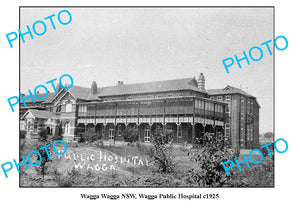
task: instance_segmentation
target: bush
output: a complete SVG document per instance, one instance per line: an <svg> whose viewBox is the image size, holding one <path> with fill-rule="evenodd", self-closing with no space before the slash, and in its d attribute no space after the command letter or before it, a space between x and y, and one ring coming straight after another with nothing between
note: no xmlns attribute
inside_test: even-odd
<svg viewBox="0 0 300 213"><path fill-rule="evenodd" d="M48 155L44 148L43 150L39 149L44 146L38 146L34 149L37 150L39 150L39 152L41 156L42 157L41 162L39 165L35 166L35 169L40 176L41 174L44 178L44 175L46 175L46 173L48 166L46 164L50 161L51 161L48 157ZM49 149L47 149L50 156L52 155L52 151ZM38 156L37 162L38 161L40 160ZM46 145L45 143L44 145Z"/></svg>
<svg viewBox="0 0 300 213"><path fill-rule="evenodd" d="M271 143L271 144L267 146L271 153L273 161L274 159L274 143ZM264 148L262 148L261 151L263 155L263 157L269 156L269 153L266 147Z"/></svg>
<svg viewBox="0 0 300 213"><path fill-rule="evenodd" d="M151 143L155 146L150 149L149 155L150 153L150 155L151 160L155 163L154 164L158 166L158 171L162 173L170 173L174 171L175 165L174 160L173 162L174 157L172 153L173 149L173 146L171 142L173 138L173 133L172 131L168 131L164 134L161 130L157 130L151 138Z"/></svg>
<svg viewBox="0 0 300 213"><path fill-rule="evenodd" d="M82 139L83 137L84 141L80 140L79 143L81 143L85 141L86 142L93 142L99 139L101 139L101 134L98 132L96 132L95 128L90 127L88 128L87 128L86 132L82 134Z"/></svg>
<svg viewBox="0 0 300 213"><path fill-rule="evenodd" d="M234 153L226 147L224 141L220 141L218 142L212 133L205 133L202 144L198 145L200 146L198 150L191 151L190 155L192 160L196 161L199 167L197 170L193 169L188 172L189 174L188 181L194 184L205 187L207 186L212 187L220 187L226 184L229 179L226 175L225 171L222 165L223 162L230 160L234 158Z"/></svg>
<svg viewBox="0 0 300 213"><path fill-rule="evenodd" d="M76 180L81 176L79 172L73 167L71 171L67 171L67 174L65 175L60 174L57 170L55 170L53 176L54 174L54 179L57 183L59 187L71 187L75 185L76 185Z"/></svg>
<svg viewBox="0 0 300 213"><path fill-rule="evenodd" d="M19 134L20 138L21 139L25 139L26 135L26 131L24 130L20 130Z"/></svg>
<svg viewBox="0 0 300 213"><path fill-rule="evenodd" d="M42 141L46 141L47 139L47 130L44 128L42 129L41 130L38 134L39 134L39 140Z"/></svg>
<svg viewBox="0 0 300 213"><path fill-rule="evenodd" d="M124 133L124 138L125 142L133 143L134 142L138 141L139 137L138 136L138 127L136 125L132 126L130 126L128 125L125 130Z"/></svg>
<svg viewBox="0 0 300 213"><path fill-rule="evenodd" d="M102 140L98 140L97 142L96 140L96 147L99 148L103 148L104 146L104 142Z"/></svg>

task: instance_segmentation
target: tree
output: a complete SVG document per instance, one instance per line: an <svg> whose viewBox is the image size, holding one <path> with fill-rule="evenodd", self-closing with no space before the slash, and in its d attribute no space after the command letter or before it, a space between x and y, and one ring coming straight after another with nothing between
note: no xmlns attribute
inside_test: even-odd
<svg viewBox="0 0 300 213"><path fill-rule="evenodd" d="M47 151L44 149L39 149L42 147L48 144L52 145L53 143L53 141L49 140L44 140L46 141L41 141L45 144L43 145L36 145L35 150L38 150L42 158L41 158L40 160L38 155L37 159L38 157L37 161L39 161L41 160L41 163L39 165L35 166L35 170L36 170L38 174L43 176L43 180L46 174L47 168L48 168L47 163L51 161L48 156L48 154L49 154L51 157L53 153L52 150L48 149L48 153L47 155Z"/></svg>
<svg viewBox="0 0 300 213"><path fill-rule="evenodd" d="M101 134L98 132L96 132L95 128L90 127L88 128L87 128L86 132L83 133L82 136L85 142L93 142L97 140L101 139Z"/></svg>
<svg viewBox="0 0 300 213"><path fill-rule="evenodd" d="M136 125L132 126L130 126L128 125L125 130L124 133L124 140L127 142L132 143L138 141L139 137L138 136L138 127Z"/></svg>
<svg viewBox="0 0 300 213"><path fill-rule="evenodd" d="M24 130L20 130L19 137L20 135L20 139L25 139L26 137L26 131Z"/></svg>
<svg viewBox="0 0 300 213"><path fill-rule="evenodd" d="M174 160L173 162L174 157L172 151L173 151L173 147L172 143L173 139L173 131L169 130L163 133L162 130L156 130L153 136L151 136L151 142L154 146L150 150L149 154L151 159L154 163L154 164L158 166L158 171L162 173L170 173L174 171L175 165Z"/></svg>
<svg viewBox="0 0 300 213"><path fill-rule="evenodd" d="M47 139L47 131L44 127L42 130L41 128L41 132L40 130L38 134L39 134L39 140L42 141L46 141Z"/></svg>
<svg viewBox="0 0 300 213"><path fill-rule="evenodd" d="M273 141L274 139L274 134L271 132L268 132L264 133L264 139L265 137L268 141L269 140Z"/></svg>
<svg viewBox="0 0 300 213"><path fill-rule="evenodd" d="M198 169L193 169L189 171L189 176L188 181L194 184L201 186L219 187L224 185L228 182L228 178L222 165L223 162L234 159L234 153L232 150L228 149L224 141L216 140L214 134L210 133L205 133L202 143L200 143L200 147L196 150L191 150L188 155L191 156L191 160L197 161ZM224 140L223 136L221 140Z"/></svg>

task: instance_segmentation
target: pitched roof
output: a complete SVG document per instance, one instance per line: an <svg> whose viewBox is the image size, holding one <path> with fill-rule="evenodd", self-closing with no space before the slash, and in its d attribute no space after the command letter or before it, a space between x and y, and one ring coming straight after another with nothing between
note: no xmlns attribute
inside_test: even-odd
<svg viewBox="0 0 300 213"><path fill-rule="evenodd" d="M54 98L55 98L57 94L59 94L63 91L69 91L74 98L85 100L88 100L90 92L90 89L88 88L74 85L69 89L64 89L61 91L60 91L54 96L50 98L47 98L45 102L43 103L48 103L52 102Z"/></svg>
<svg viewBox="0 0 300 213"><path fill-rule="evenodd" d="M37 96L33 95L32 95L35 101L35 103L45 102L43 101L48 100L49 100L53 98L56 94L57 93L50 93L49 91L48 96L45 100L41 100L35 97ZM29 103L33 103L32 98L28 97L30 96L28 95L24 97L22 97L26 99L25 102L26 104ZM45 93L41 93L40 92L39 97L44 97L45 95ZM22 100L22 103L24 106L23 102ZM27 99L25 98L29 98Z"/></svg>
<svg viewBox="0 0 300 213"><path fill-rule="evenodd" d="M224 87L226 88L220 89L208 89L207 91L209 95L216 95L221 94L219 95L228 94L240 94L245 96L254 98L255 97L238 88L231 86L227 85L229 86Z"/></svg>
<svg viewBox="0 0 300 213"><path fill-rule="evenodd" d="M73 85L69 90L72 95L76 97L74 98L80 99L87 100L89 96L90 92L90 88L83 87L79 86Z"/></svg>
<svg viewBox="0 0 300 213"><path fill-rule="evenodd" d="M33 109L29 109L22 117L21 119L22 119L27 116L27 114L31 113L35 118L39 118L46 119L53 117L53 114L52 113L48 111L38 110Z"/></svg>
<svg viewBox="0 0 300 213"><path fill-rule="evenodd" d="M83 87L74 85L68 90L75 98L83 100L96 100L102 97L110 96L127 95L148 93L157 92L179 91L182 90L191 90L203 93L207 93L207 91L199 88L197 82L195 78L182 78L184 79L179 79L159 81L143 83L131 84L123 84L115 86L103 87L98 88L97 94L91 96L90 88ZM53 101L57 94L53 93L49 93L47 99L42 101L37 99L34 99L38 102L49 103ZM32 100L28 98L28 102L26 99L26 103L32 102ZM41 98L44 94L40 94Z"/></svg>
<svg viewBox="0 0 300 213"><path fill-rule="evenodd" d="M131 84L124 84L116 86L102 87L98 88L98 94L97 92L98 97L112 96L119 95L141 94L142 93L163 92L171 91L188 90L192 90L204 93L206 93L206 91L204 90L200 90L197 86L193 85L193 80L194 82L195 78L182 78L184 79L179 79L160 81L143 83Z"/></svg>

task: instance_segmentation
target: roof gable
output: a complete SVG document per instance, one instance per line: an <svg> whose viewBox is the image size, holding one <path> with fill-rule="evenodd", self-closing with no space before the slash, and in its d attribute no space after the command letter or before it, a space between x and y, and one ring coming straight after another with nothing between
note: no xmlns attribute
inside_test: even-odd
<svg viewBox="0 0 300 213"><path fill-rule="evenodd" d="M31 118L38 119L36 118L44 119L48 119L54 116L53 115L52 113L48 111L38 110L31 109L27 111L21 118L22 119L27 118L28 115Z"/></svg>
<svg viewBox="0 0 300 213"><path fill-rule="evenodd" d="M229 86L227 86L222 90L227 91L233 91L234 89L234 88L228 85Z"/></svg>
<svg viewBox="0 0 300 213"><path fill-rule="evenodd" d="M32 95L34 99L35 103L39 103L44 102L53 98L56 94L57 93L50 93L49 91L47 98L43 100L38 99L35 95ZM32 98L28 97L30 96L28 95L22 98L26 99L25 102L27 104L33 103L33 102ZM45 96L46 93L41 93L39 94L38 94L41 98ZM22 105L24 106L23 102Z"/></svg>
<svg viewBox="0 0 300 213"><path fill-rule="evenodd" d="M243 95L247 97L253 97L254 99L254 96L253 96L248 93L247 93L241 89L239 89L235 87L228 85L225 88L221 89L208 89L207 91L209 95L217 95L234 94L239 94Z"/></svg>
<svg viewBox="0 0 300 213"><path fill-rule="evenodd" d="M53 98L49 99L46 99L48 100L44 102L46 103L50 103L61 99L68 93L75 99L87 100L89 99L90 89L88 88L78 86L74 85L69 89L63 89L58 92Z"/></svg>

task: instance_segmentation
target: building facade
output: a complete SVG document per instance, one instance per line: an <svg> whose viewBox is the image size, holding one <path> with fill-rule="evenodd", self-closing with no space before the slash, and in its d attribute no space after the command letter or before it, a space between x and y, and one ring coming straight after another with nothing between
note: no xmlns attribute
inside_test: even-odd
<svg viewBox="0 0 300 213"><path fill-rule="evenodd" d="M119 80L116 86L106 87L98 87L96 81L92 83L91 88L86 88L73 85L70 89L66 90L58 86L56 94L50 92L46 100L39 101L33 96L26 101L27 108L20 104L20 128L27 132L27 137L36 137L41 129L45 128L49 134L62 137L66 141L74 141L90 127L99 132L104 140L123 140L125 129L129 126L137 125L140 141L149 142L151 133L156 129L173 130L175 143L193 142L195 138L200 138L206 132L210 132L216 135L224 134L231 142L233 146L250 149L258 146L259 132L259 106L255 98L242 90L229 86L223 89L205 90L205 76L201 73L198 78L188 78L126 85Z"/></svg>

